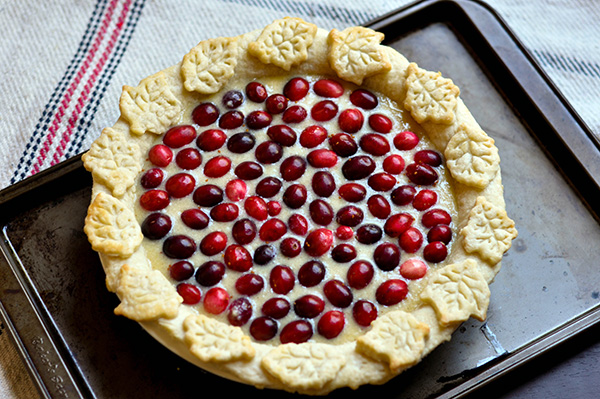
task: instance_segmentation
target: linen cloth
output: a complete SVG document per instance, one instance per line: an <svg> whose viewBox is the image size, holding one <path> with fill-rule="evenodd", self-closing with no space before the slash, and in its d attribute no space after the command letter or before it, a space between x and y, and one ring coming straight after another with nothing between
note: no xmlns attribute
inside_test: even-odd
<svg viewBox="0 0 600 399"><path fill-rule="evenodd" d="M359 25L412 2L407 0L198 0L171 1L165 0L55 0L46 2L0 0L1 51L0 64L0 190L36 173L87 150L104 127L113 125L119 114L118 102L123 84L135 86L140 79L176 63L199 41L220 36L234 36L263 26L282 16L297 16L328 29ZM590 128L595 136L600 138L600 2L591 0L487 0L488 4L500 14ZM2 326L0 330L0 398L37 398L38 394Z"/></svg>

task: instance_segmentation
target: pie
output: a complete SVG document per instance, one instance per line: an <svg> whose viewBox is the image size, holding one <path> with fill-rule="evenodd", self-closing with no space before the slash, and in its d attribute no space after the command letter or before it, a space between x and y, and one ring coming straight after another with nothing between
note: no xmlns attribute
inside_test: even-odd
<svg viewBox="0 0 600 399"><path fill-rule="evenodd" d="M338 388L384 383L421 360L468 318L485 319L490 297L489 286L517 232L505 209L499 155L493 139L482 130L460 98L459 87L439 73L424 70L381 42L384 34L362 27L327 31L298 18L287 17L237 37L202 40L177 64L142 80L136 87L124 86L120 101L120 120L104 129L82 160L93 177L92 197L85 223L85 234L102 261L108 289L121 300L114 312L138 322L161 343L199 367L226 378L260 387L322 396Z"/></svg>

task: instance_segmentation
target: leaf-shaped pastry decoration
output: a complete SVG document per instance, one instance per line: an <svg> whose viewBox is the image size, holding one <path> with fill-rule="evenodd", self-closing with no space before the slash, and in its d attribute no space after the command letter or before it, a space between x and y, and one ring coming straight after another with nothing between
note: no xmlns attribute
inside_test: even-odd
<svg viewBox="0 0 600 399"><path fill-rule="evenodd" d="M105 128L99 137L92 144L89 151L83 154L82 158L84 165L87 170L92 172L94 179L103 184L112 191L112 194L117 197L122 197L126 190L135 183L135 178L141 169L141 152L138 145L127 140L123 134L111 128Z"/></svg>
<svg viewBox="0 0 600 399"><path fill-rule="evenodd" d="M479 188L485 188L494 177L499 169L500 160L497 149L492 138L479 128L461 124L446 146L445 153L448 168L455 179L460 182L467 185Z"/></svg>
<svg viewBox="0 0 600 399"><path fill-rule="evenodd" d="M100 192L94 199L89 207L85 222L84 230L92 247L95 251L115 256L126 257L131 255L137 248L141 244L143 237L141 230L133 212L130 208L124 206L122 202L110 195Z"/></svg>
<svg viewBox="0 0 600 399"><path fill-rule="evenodd" d="M233 76L237 61L238 47L236 38L217 38L200 42L187 54L183 58L181 65L181 72L185 89L189 91L195 91L205 94L210 94L218 92L227 82Z"/></svg>
<svg viewBox="0 0 600 399"><path fill-rule="evenodd" d="M334 379L337 374L344 364L345 358L336 348L329 345L314 343L305 343L301 344L287 344L278 346L267 354L262 360L262 365L268 372L281 380L286 385L298 389L317 389L322 388L325 384Z"/></svg>
<svg viewBox="0 0 600 399"><path fill-rule="evenodd" d="M140 321L154 320L162 317L169 318L173 318L177 316L179 307L183 300L177 293L175 288L159 271L148 268L131 267L126 263L121 269L121 275L117 292L122 301L114 312L118 315L122 315L133 320Z"/></svg>
<svg viewBox="0 0 600 399"><path fill-rule="evenodd" d="M483 276L477 269L475 260L469 259L459 263L448 265L441 269L437 270L436 274L431 279L428 285L421 295L422 300L431 304L437 312L440 323L446 325L456 322L463 322L472 316L481 321L485 319L489 301L490 293L488 285Z"/></svg>
<svg viewBox="0 0 600 399"><path fill-rule="evenodd" d="M443 78L440 72L436 73L419 68L415 63L410 63L407 68L406 86L407 90L404 106L418 123L431 122L438 124L450 124L454 121L456 108L460 91L458 87L449 79Z"/></svg>
<svg viewBox="0 0 600 399"><path fill-rule="evenodd" d="M196 357L205 362L226 362L251 359L255 354L255 350L248 336L238 327L228 325L206 316L202 315L191 315L186 317L183 323L183 327L185 335L184 339L190 350Z"/></svg>
<svg viewBox="0 0 600 399"><path fill-rule="evenodd" d="M183 111L181 103L173 93L171 87L162 71L152 76L143 79L137 87L124 86L120 101L120 108L122 116L129 122L131 132L135 134L140 135L149 132L160 135L169 127L177 123L180 119Z"/></svg>
<svg viewBox="0 0 600 399"><path fill-rule="evenodd" d="M397 370L401 367L409 366L415 364L421 359L423 350L425 346L425 339L429 332L429 326L419 321L409 313L402 311L394 311L380 317L373 322L371 330L357 339L356 346L357 350L365 355L381 361L389 363L390 369Z"/></svg>
<svg viewBox="0 0 600 399"><path fill-rule="evenodd" d="M289 72L291 67L299 64L306 60L308 55L308 49L312 44L317 31L317 26L306 22L299 18L286 17L275 21L263 29L256 41L249 44L248 48L248 52L259 59L262 63L275 65Z"/></svg>
<svg viewBox="0 0 600 399"><path fill-rule="evenodd" d="M469 253L477 253L484 260L493 265L499 262L506 251L511 247L513 238L516 238L518 233L515 227L514 221L508 217L505 209L495 206L483 197L478 197L474 206L469 215L467 225L459 232L464 238L463 242L465 250Z"/></svg>
<svg viewBox="0 0 600 399"><path fill-rule="evenodd" d="M340 31L334 29L329 33L328 40L329 44L328 59L330 65L340 78L347 80L358 85L362 84L363 80L368 77L391 69L391 64L387 55L380 44L384 37L383 34L364 27L353 27Z"/></svg>

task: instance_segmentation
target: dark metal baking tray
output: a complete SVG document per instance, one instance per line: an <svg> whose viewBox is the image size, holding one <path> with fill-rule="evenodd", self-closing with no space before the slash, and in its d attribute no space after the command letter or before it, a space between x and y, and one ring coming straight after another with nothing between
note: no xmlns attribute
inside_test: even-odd
<svg viewBox="0 0 600 399"><path fill-rule="evenodd" d="M502 271L491 286L492 298L486 322L466 321L449 342L442 345L418 365L382 386L363 386L356 391L338 390L329 396L360 397L377 394L395 398L462 397L597 322L600 316L600 274L594 269L600 254L599 204L600 154L597 140L492 9L477 1L420 1L371 22L369 26L386 33L386 42L426 69L437 69L461 86L461 96L485 131L495 138L500 151L508 212L515 220L520 233L508 255L504 257ZM223 380L190 365L157 343L137 323L112 315L118 299L105 288L102 268L82 230L90 195L91 179L78 156L0 192L0 224L2 231L0 266L0 313L43 398L185 398L199 396L209 388L223 394L255 394L255 388ZM260 395L280 398L282 393L266 390Z"/></svg>

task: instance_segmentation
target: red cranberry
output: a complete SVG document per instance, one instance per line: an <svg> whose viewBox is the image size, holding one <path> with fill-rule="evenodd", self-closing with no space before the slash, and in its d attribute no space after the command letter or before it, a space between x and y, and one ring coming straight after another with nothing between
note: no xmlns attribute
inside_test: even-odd
<svg viewBox="0 0 600 399"><path fill-rule="evenodd" d="M291 268L287 266L281 265L277 265L271 270L269 280L270 285L273 291L277 294L284 295L290 292L293 288L295 284L295 277L293 272Z"/></svg>
<svg viewBox="0 0 600 399"><path fill-rule="evenodd" d="M342 157L348 157L355 154L358 150L358 146L354 139L349 134L345 133L339 133L332 136L329 140L329 144L333 151L338 155Z"/></svg>
<svg viewBox="0 0 600 399"><path fill-rule="evenodd" d="M369 133L362 136L359 143L361 148L366 152L372 155L379 156L384 155L390 151L390 146L388 141L385 137L378 134L373 133Z"/></svg>
<svg viewBox="0 0 600 399"><path fill-rule="evenodd" d="M314 318L323 312L325 304L324 300L317 296L312 294L308 294L299 298L294 301L294 310L296 314L300 317L307 318Z"/></svg>
<svg viewBox="0 0 600 399"><path fill-rule="evenodd" d="M196 141L196 145L202 150L207 152L217 150L222 147L225 143L227 137L225 133L221 130L217 129L210 129L201 133L198 137Z"/></svg>
<svg viewBox="0 0 600 399"><path fill-rule="evenodd" d="M210 214L212 219L218 222L230 222L234 220L238 217L239 213L239 209L237 205L230 203L223 203L218 205L217 205L211 209Z"/></svg>
<svg viewBox="0 0 600 399"><path fill-rule="evenodd" d="M280 246L280 252L284 257L292 258L298 256L302 250L302 246L299 240L295 238L291 237L287 237L281 241Z"/></svg>
<svg viewBox="0 0 600 399"><path fill-rule="evenodd" d="M235 287L238 293L242 295L251 296L256 294L260 292L264 287L264 279L260 276L256 274L252 273L246 273L238 278L235 283Z"/></svg>
<svg viewBox="0 0 600 399"><path fill-rule="evenodd" d="M415 280L424 277L427 272L427 265L422 261L418 259L412 258L402 263L399 270L400 274L405 278L411 280Z"/></svg>
<svg viewBox="0 0 600 399"><path fill-rule="evenodd" d="M385 172L382 172L371 175L368 180L368 184L372 189L376 191L383 192L388 191L392 189L396 183L396 178L390 174Z"/></svg>
<svg viewBox="0 0 600 399"><path fill-rule="evenodd" d="M399 213L393 215L389 217L385 223L384 227L384 231L388 236L393 237L399 237L403 233L410 227L414 221L414 217L407 213Z"/></svg>
<svg viewBox="0 0 600 399"><path fill-rule="evenodd" d="M265 316L254 319L250 326L250 333L255 340L260 341L267 341L273 338L277 334L278 328L277 322L269 317L263 317Z"/></svg>
<svg viewBox="0 0 600 399"><path fill-rule="evenodd" d="M322 97L337 98L343 95L344 91L343 86L338 82L334 80L328 79L321 79L314 83L313 89L316 94Z"/></svg>
<svg viewBox="0 0 600 399"><path fill-rule="evenodd" d="M241 179L246 180L253 180L259 178L263 173L263 169L261 165L255 162L251 161L244 161L237 165L234 171L235 175Z"/></svg>
<svg viewBox="0 0 600 399"><path fill-rule="evenodd" d="M258 220L266 220L268 216L268 211L266 202L262 198L255 196L250 196L245 200L244 204L244 208L248 215Z"/></svg>
<svg viewBox="0 0 600 399"><path fill-rule="evenodd" d="M368 122L370 127L376 132L385 134L390 132L392 130L393 124L390 118L384 115L380 114L372 114L369 118Z"/></svg>
<svg viewBox="0 0 600 399"><path fill-rule="evenodd" d="M383 233L380 227L376 225L372 224L365 224L358 228L356 234L356 238L358 242L369 245L374 243L378 241L382 238Z"/></svg>
<svg viewBox="0 0 600 399"><path fill-rule="evenodd" d="M364 118L362 112L357 109L346 109L340 113L338 120L338 124L340 128L343 132L350 133L355 133L359 131L362 127L364 122Z"/></svg>
<svg viewBox="0 0 600 399"><path fill-rule="evenodd" d="M330 250L333 244L333 233L330 229L320 228L309 233L304 243L304 249L308 255L315 257L321 256Z"/></svg>
<svg viewBox="0 0 600 399"><path fill-rule="evenodd" d="M349 205L342 208L337 212L336 217L336 222L341 225L345 226L354 227L358 225L363 221L364 217L364 213L358 206Z"/></svg>
<svg viewBox="0 0 600 399"><path fill-rule="evenodd" d="M291 184L285 191L283 195L283 201L289 208L293 209L297 209L301 207L306 202L307 196L307 189L301 184Z"/></svg>
<svg viewBox="0 0 600 399"><path fill-rule="evenodd" d="M170 164L173 158L173 153L170 148L163 144L156 144L149 150L148 157L149 161L154 165L160 167L165 167Z"/></svg>
<svg viewBox="0 0 600 399"><path fill-rule="evenodd" d="M175 263L169 266L168 270L170 277L177 281L183 281L191 278L194 274L195 269L189 261L183 260Z"/></svg>
<svg viewBox="0 0 600 399"><path fill-rule="evenodd" d="M345 263L349 262L353 260L357 257L357 252L355 248L351 244L343 243L334 247L331 254L333 260L339 263Z"/></svg>
<svg viewBox="0 0 600 399"><path fill-rule="evenodd" d="M235 202L245 198L248 189L246 184L243 180L239 179L235 179L230 181L226 184L225 193L230 200Z"/></svg>
<svg viewBox="0 0 600 399"><path fill-rule="evenodd" d="M227 267L232 270L240 272L245 272L249 270L253 265L252 261L252 257L246 248L240 245L234 244L227 247L224 254L224 262Z"/></svg>
<svg viewBox="0 0 600 399"><path fill-rule="evenodd" d="M170 201L169 194L163 190L154 189L148 191L141 195L140 200L140 204L142 208L148 211L157 211L165 208L169 205Z"/></svg>
<svg viewBox="0 0 600 399"><path fill-rule="evenodd" d="M275 163L279 161L283 155L283 149L281 145L273 141L266 141L257 146L255 152L255 156L258 161L263 164L271 164Z"/></svg>
<svg viewBox="0 0 600 399"><path fill-rule="evenodd" d="M220 128L230 130L239 128L244 122L244 116L242 112L236 110L234 111L229 111L222 115L219 120L218 124Z"/></svg>
<svg viewBox="0 0 600 399"><path fill-rule="evenodd" d="M249 300L245 297L241 297L234 300L229 307L229 309L227 317L230 324L234 326L242 326L248 322L252 315L252 306Z"/></svg>
<svg viewBox="0 0 600 399"><path fill-rule="evenodd" d="M244 96L242 92L237 90L230 90L223 95L222 99L222 103L226 108L230 109L234 109L242 105L244 100Z"/></svg>
<svg viewBox="0 0 600 399"><path fill-rule="evenodd" d="M423 240L421 232L417 229L413 227L409 227L405 232L400 235L399 240L399 245L405 252L410 253L414 253L421 247Z"/></svg>
<svg viewBox="0 0 600 399"><path fill-rule="evenodd" d="M271 261L275 257L276 253L275 248L271 245L263 245L258 247L255 251L253 258L254 262L259 265L265 265Z"/></svg>
<svg viewBox="0 0 600 399"><path fill-rule="evenodd" d="M297 138L297 134L293 129L286 125L273 125L267 130L267 134L272 140L281 145L287 147L291 146L295 144Z"/></svg>
<svg viewBox="0 0 600 399"><path fill-rule="evenodd" d="M319 145L324 142L327 137L328 132L325 128L319 125L311 125L303 130L300 136L299 142L303 147L308 148L313 148Z"/></svg>
<svg viewBox="0 0 600 399"><path fill-rule="evenodd" d="M305 320L296 320L289 323L283 327L280 333L280 340L282 344L290 343L294 343L299 344L308 341L312 337L313 333L313 329L311 323Z"/></svg>
<svg viewBox="0 0 600 399"><path fill-rule="evenodd" d="M389 203L386 198L381 195L377 194L372 196L368 199L367 204L369 210L371 214L377 218L382 219L387 219L391 212L391 207Z"/></svg>
<svg viewBox="0 0 600 399"><path fill-rule="evenodd" d="M404 170L405 164L404 160L399 154L393 154L386 157L383 162L383 168L385 172L395 175L400 174Z"/></svg>
<svg viewBox="0 0 600 399"><path fill-rule="evenodd" d="M351 227L347 226L339 226L336 230L335 234L338 239L343 240L347 240L351 239L354 235L354 233Z"/></svg>
<svg viewBox="0 0 600 399"><path fill-rule="evenodd" d="M372 303L366 300L358 300L353 307L353 315L354 319L358 325L365 327L370 326L372 322L376 319L378 314L377 309Z"/></svg>
<svg viewBox="0 0 600 399"><path fill-rule="evenodd" d="M348 270L347 275L347 279L349 286L355 289L360 289L364 288L369 285L373 278L374 274L374 269L372 265L368 262L363 260L358 261L353 263Z"/></svg>
<svg viewBox="0 0 600 399"><path fill-rule="evenodd" d="M410 150L417 146L419 142L419 137L414 133L409 131L405 131L397 134L394 138L394 143L395 147L399 150Z"/></svg>
<svg viewBox="0 0 600 399"><path fill-rule="evenodd" d="M200 302L202 295L200 290L195 286L191 284L185 283L179 283L176 288L177 292L182 298L184 304L192 305Z"/></svg>
<svg viewBox="0 0 600 399"><path fill-rule="evenodd" d="M185 148L177 153L176 158L176 163L181 169L192 170L197 168L201 165L202 161L202 157L200 153L197 149L193 148Z"/></svg>
<svg viewBox="0 0 600 399"><path fill-rule="evenodd" d="M422 163L427 164L434 167L440 166L442 163L442 159L441 154L435 151L431 150L421 150L416 152L413 158L415 163Z"/></svg>
<svg viewBox="0 0 600 399"><path fill-rule="evenodd" d="M258 82L250 82L246 87L245 92L246 90L246 95L251 101L259 103L265 101L268 95L267 91L264 85Z"/></svg>
<svg viewBox="0 0 600 399"><path fill-rule="evenodd" d="M286 123L299 123L305 120L307 116L307 112L305 108L299 105L293 105L284 111L282 116L282 120Z"/></svg>
<svg viewBox="0 0 600 399"><path fill-rule="evenodd" d="M270 317L274 319L280 319L284 317L290 312L291 306L288 300L284 298L279 297L275 297L269 299L265 301L261 309L262 313L266 316Z"/></svg>
<svg viewBox="0 0 600 399"><path fill-rule="evenodd" d="M164 173L161 169L157 168L153 168L148 170L142 175L140 183L143 188L148 189L157 188L162 182L164 177Z"/></svg>
<svg viewBox="0 0 600 399"><path fill-rule="evenodd" d="M280 173L282 178L286 181L291 181L298 180L304 173L306 169L307 163L302 157L293 155L283 160L280 166Z"/></svg>
<svg viewBox="0 0 600 399"><path fill-rule="evenodd" d="M346 308L352 303L353 297L352 291L340 280L331 280L324 284L323 291L326 297L330 303L334 306L341 308Z"/></svg>
<svg viewBox="0 0 600 399"><path fill-rule="evenodd" d="M177 126L170 129L166 132L163 138L163 143L172 148L179 148L184 146L192 142L196 137L197 133L194 127L190 125L180 125L182 126Z"/></svg>
<svg viewBox="0 0 600 399"><path fill-rule="evenodd" d="M234 134L230 137L227 142L227 147L229 151L240 154L246 152L250 150L254 147L255 143L255 138L253 134L246 132Z"/></svg>
<svg viewBox="0 0 600 399"><path fill-rule="evenodd" d="M434 205L437 201L438 196L435 191L425 189L418 192L413 200L413 207L418 210L422 211L427 209Z"/></svg>
<svg viewBox="0 0 600 399"><path fill-rule="evenodd" d="M219 283L225 275L226 269L225 265L221 262L215 261L208 261L203 264L196 270L195 277L196 281L201 285L206 287L213 286Z"/></svg>
<svg viewBox="0 0 600 399"><path fill-rule="evenodd" d="M305 97L308 93L309 89L309 83L305 78L297 77L293 78L284 85L283 93L288 99L292 101L296 101L300 100Z"/></svg>
<svg viewBox="0 0 600 399"><path fill-rule="evenodd" d="M366 196L366 191L365 187L357 183L347 183L342 185L338 191L339 195L345 200L349 202L354 202L354 203L362 201Z"/></svg>
<svg viewBox="0 0 600 399"><path fill-rule="evenodd" d="M434 263L438 263L442 261L446 258L447 254L447 247L443 242L439 241L434 241L429 243L424 247L423 254L424 259L429 262Z"/></svg>
<svg viewBox="0 0 600 399"><path fill-rule="evenodd" d="M172 225L171 219L167 215L160 213L152 213L146 217L141 226L141 230L144 236L149 239L153 240L157 240L162 238L166 236L171 229Z"/></svg>
<svg viewBox="0 0 600 399"><path fill-rule="evenodd" d="M268 112L260 110L256 110L251 112L247 115L245 120L246 126L250 129L261 129L266 127L270 125L272 121L272 116Z"/></svg>
<svg viewBox="0 0 600 399"><path fill-rule="evenodd" d="M374 259L375 263L381 270L386 271L391 271L399 265L400 259L400 248L394 244L388 242L378 245L374 252Z"/></svg>
<svg viewBox="0 0 600 399"><path fill-rule="evenodd" d="M298 280L301 285L305 287L312 287L317 285L324 279L326 271L324 265L320 262L315 260L311 260L302 265L298 272Z"/></svg>
<svg viewBox="0 0 600 399"><path fill-rule="evenodd" d="M266 177L261 180L256 186L256 194L262 197L266 198L270 198L278 194L282 186L281 181L277 178L269 176L271 177Z"/></svg>
<svg viewBox="0 0 600 399"><path fill-rule="evenodd" d="M203 229L207 227L209 223L209 219L208 215L201 210L196 208L192 208L186 210L181 213L181 219L186 226L195 230L199 230Z"/></svg>
<svg viewBox="0 0 600 399"><path fill-rule="evenodd" d="M378 100L376 96L371 92L364 89L357 89L352 92L350 96L350 100L352 104L358 107L368 110L374 109L378 104Z"/></svg>
<svg viewBox="0 0 600 399"><path fill-rule="evenodd" d="M227 242L227 236L224 232L216 231L210 233L203 238L200 243L200 250L204 255L209 256L215 255L219 253L225 249Z"/></svg>
<svg viewBox="0 0 600 399"><path fill-rule="evenodd" d="M206 312L213 314L219 314L226 310L229 304L229 295L225 289L220 287L213 287L206 292L204 299L203 305Z"/></svg>
<svg viewBox="0 0 600 399"><path fill-rule="evenodd" d="M406 174L410 181L415 184L420 185L431 185L435 183L438 179L438 175L436 171L430 166L426 164L413 163L406 166Z"/></svg>
<svg viewBox="0 0 600 399"><path fill-rule="evenodd" d="M185 235L175 235L173 236L167 237L163 243L163 252L167 257L177 259L186 259L192 256L196 249L196 245L193 239Z"/></svg>
<svg viewBox="0 0 600 399"><path fill-rule="evenodd" d="M351 158L346 161L342 167L342 172L344 176L347 180L357 180L365 178L371 175L374 171L376 167L376 164L371 157L363 155L359 155Z"/></svg>
<svg viewBox="0 0 600 399"><path fill-rule="evenodd" d="M311 116L315 121L322 122L328 121L332 119L337 115L338 111L338 106L332 101L328 100L324 100L317 103L312 107L311 112Z"/></svg>
<svg viewBox="0 0 600 399"><path fill-rule="evenodd" d="M220 113L217 107L214 104L206 102L199 105L192 111L192 118L195 123L200 126L207 126L212 124L217 121Z"/></svg>
<svg viewBox="0 0 600 399"><path fill-rule="evenodd" d="M169 195L174 198L182 198L190 194L194 191L195 183L194 177L189 174L185 173L179 173L170 177L165 184L165 188Z"/></svg>
<svg viewBox="0 0 600 399"><path fill-rule="evenodd" d="M315 168L329 168L334 166L337 162L337 154L331 150L323 149L318 149L310 152L307 157L308 162Z"/></svg>
<svg viewBox="0 0 600 399"><path fill-rule="evenodd" d="M284 95L280 94L273 94L266 99L266 108L269 113L274 114L279 114L285 111L288 105L288 99Z"/></svg>
<svg viewBox="0 0 600 399"><path fill-rule="evenodd" d="M256 236L257 230L255 223L249 219L245 218L246 219L241 219L235 222L232 228L232 235L234 239L238 244L242 245L246 245L252 242Z"/></svg>
<svg viewBox="0 0 600 399"><path fill-rule="evenodd" d="M270 242L275 241L279 239L287 232L287 228L286 224L279 219L273 218L268 220L260 227L259 232L259 236L262 240L266 242Z"/></svg>
<svg viewBox="0 0 600 399"><path fill-rule="evenodd" d="M282 211L282 207L280 203L277 201L270 201L267 203L267 207L269 216L276 216Z"/></svg>
<svg viewBox="0 0 600 399"><path fill-rule="evenodd" d="M309 206L309 212L312 220L317 224L322 226L326 226L330 224L334 217L334 212L330 204L321 199L318 199L311 202Z"/></svg>
<svg viewBox="0 0 600 399"><path fill-rule="evenodd" d="M391 279L384 282L380 285L376 291L376 298L377 302L385 306L389 306L397 304L401 301L407 296L408 292L408 288L407 284L403 280L397 279Z"/></svg>
<svg viewBox="0 0 600 399"><path fill-rule="evenodd" d="M433 226L441 224L446 225L450 225L451 221L451 217L447 211L440 209L432 209L423 214L421 222L424 226L428 228L432 228Z"/></svg>
<svg viewBox="0 0 600 399"><path fill-rule="evenodd" d="M427 235L428 242L439 241L443 242L444 244L448 245L452 238L452 232L451 228L447 225L441 224L437 224L430 229Z"/></svg>
<svg viewBox="0 0 600 399"><path fill-rule="evenodd" d="M319 334L328 339L332 339L338 336L342 331L344 327L345 323L345 317L343 312L335 310L330 310L323 315L320 319L317 325L317 330Z"/></svg>
<svg viewBox="0 0 600 399"><path fill-rule="evenodd" d="M215 156L206 163L204 167L204 173L207 177L214 178L222 177L230 170L231 166L231 160L224 156Z"/></svg>
<svg viewBox="0 0 600 399"><path fill-rule="evenodd" d="M312 188L314 192L317 196L324 197L329 197L334 192L336 187L335 180L332 174L326 171L318 171L313 175L312 180Z"/></svg>
<svg viewBox="0 0 600 399"><path fill-rule="evenodd" d="M402 206L410 204L413 200L416 194L416 190L414 186L408 185L402 185L393 190L391 194L391 199L393 203L397 205Z"/></svg>
<svg viewBox="0 0 600 399"><path fill-rule="evenodd" d="M290 216L288 222L288 226L290 230L295 234L302 236L306 235L308 231L308 223L307 219L303 216L299 214L294 214Z"/></svg>
<svg viewBox="0 0 600 399"><path fill-rule="evenodd" d="M222 189L215 185L211 184L207 184L197 188L194 193L193 199L196 204L200 206L211 207L216 205L223 201L223 193Z"/></svg>

